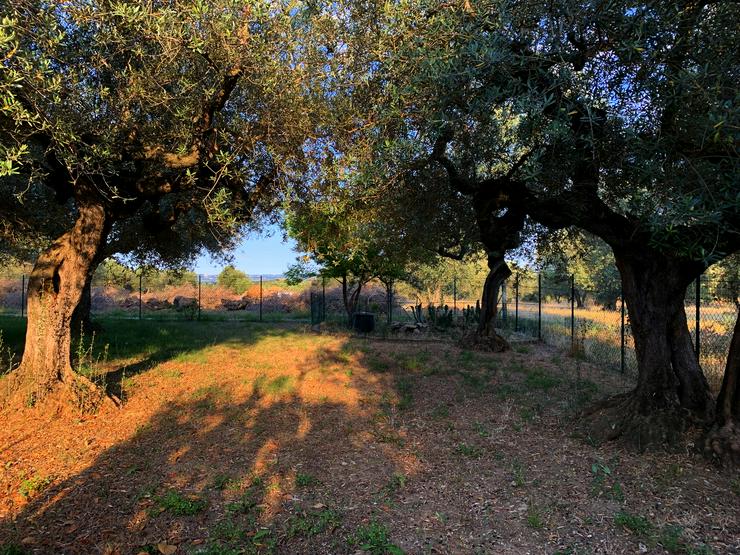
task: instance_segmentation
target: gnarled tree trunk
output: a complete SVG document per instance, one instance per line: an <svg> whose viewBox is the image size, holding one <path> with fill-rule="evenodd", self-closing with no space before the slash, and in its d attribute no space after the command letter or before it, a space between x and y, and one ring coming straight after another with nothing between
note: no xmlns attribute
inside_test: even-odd
<svg viewBox="0 0 740 555"><path fill-rule="evenodd" d="M705 437L704 448L706 454L722 463L740 466L740 310L735 325L728 355L722 386L717 399L715 422Z"/></svg>
<svg viewBox="0 0 740 555"><path fill-rule="evenodd" d="M482 296L480 320L476 332L473 336L468 336L463 339L463 346L500 352L510 349L508 342L495 331L495 322L498 310L499 293L504 282L512 273L510 269L502 256L488 254L488 260L489 272L485 281Z"/></svg>
<svg viewBox="0 0 740 555"><path fill-rule="evenodd" d="M24 353L20 366L11 377L14 399L26 405L32 405L64 385L74 389L89 388L90 383L73 372L71 364L71 323L92 270L96 256L104 241L108 229L105 210L100 204L82 201L78 202L79 213L73 228L61 236L45 251L40 255L29 278L28 289L28 320Z"/></svg>
<svg viewBox="0 0 740 555"><path fill-rule="evenodd" d="M631 393L613 398L593 412L590 432L595 439L613 439L622 435L639 448L676 443L690 423L706 421L712 412L712 401L707 383L694 351L686 319L684 300L687 287L701 271L699 266L671 261L657 255L636 255L632 252L624 253L615 250L615 258L622 277L624 294L633 334L638 368L637 387Z"/></svg>

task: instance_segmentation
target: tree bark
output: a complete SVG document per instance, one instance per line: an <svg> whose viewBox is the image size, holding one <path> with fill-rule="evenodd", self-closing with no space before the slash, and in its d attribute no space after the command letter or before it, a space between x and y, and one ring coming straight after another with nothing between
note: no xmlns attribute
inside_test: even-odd
<svg viewBox="0 0 740 555"><path fill-rule="evenodd" d="M20 366L11 377L13 394L16 400L30 407L64 385L71 387L89 386L89 382L73 372L71 362L71 323L94 265L94 260L105 239L108 227L105 209L99 204L80 201L78 205L78 217L72 229L65 233L40 255L29 278L27 294L28 304L28 320L24 353Z"/></svg>
<svg viewBox="0 0 740 555"><path fill-rule="evenodd" d="M648 255L635 255L632 251L625 253L615 250L615 260L622 276L624 293L634 340L638 370L637 387L627 395L615 397L593 411L590 432L595 439L614 439L621 436L641 449L656 445L667 445L676 443L687 428L694 423L707 421L712 415L712 401L708 385L694 351L686 319L684 300L687 287L701 270L698 266L678 263L652 253Z"/></svg>
<svg viewBox="0 0 740 555"><path fill-rule="evenodd" d="M462 343L465 347L502 352L510 349L508 342L495 331L495 322L498 309L499 292L503 283L512 273L510 269L502 256L488 254L488 260L489 272L485 281L482 296L480 319L474 335L464 337Z"/></svg>
<svg viewBox="0 0 740 555"><path fill-rule="evenodd" d="M360 294L364 283L362 279L358 278L356 287L353 289L346 274L339 280L342 286L343 302L348 319L347 325L351 328L353 324L353 317L356 312Z"/></svg>
<svg viewBox="0 0 740 555"><path fill-rule="evenodd" d="M740 466L740 309L739 311L733 333L728 355L723 382L717 400L715 421L706 435L704 443L705 454L723 464Z"/></svg>

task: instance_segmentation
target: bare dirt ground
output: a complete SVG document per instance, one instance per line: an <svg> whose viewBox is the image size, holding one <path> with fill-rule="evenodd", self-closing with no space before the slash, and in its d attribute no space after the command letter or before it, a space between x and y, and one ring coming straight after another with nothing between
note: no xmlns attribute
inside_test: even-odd
<svg viewBox="0 0 740 555"><path fill-rule="evenodd" d="M0 553L211 554L264 553L303 554L407 553L498 554L740 553L740 478L715 469L694 453L635 454L612 444L598 446L573 434L573 414L586 402L624 386L618 378L541 345L530 345L506 354L473 353L445 343L408 344L313 334L301 327L214 323L132 323L129 330L107 329L100 341L109 342L110 359L99 363L109 373L108 386L124 397L124 407L82 417L37 408L2 416L0 435Z"/></svg>

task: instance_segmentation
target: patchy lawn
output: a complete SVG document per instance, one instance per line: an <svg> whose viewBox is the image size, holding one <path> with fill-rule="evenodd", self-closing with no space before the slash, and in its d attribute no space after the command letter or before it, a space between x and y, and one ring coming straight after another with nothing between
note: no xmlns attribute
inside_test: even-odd
<svg viewBox="0 0 740 555"><path fill-rule="evenodd" d="M94 340L94 354L91 369L123 402L123 407L76 419L39 409L4 416L0 439L0 553L213 554L262 553L480 553L503 554L650 553L711 554L740 553L740 478L721 474L695 454L633 454L613 445L594 446L571 435L573 413L586 402L625 386L619 378L537 344L504 355L463 352L451 344L368 341L346 337L316 335L299 326L222 323L105 322L106 331ZM4 324L6 341L19 343L23 331Z"/></svg>

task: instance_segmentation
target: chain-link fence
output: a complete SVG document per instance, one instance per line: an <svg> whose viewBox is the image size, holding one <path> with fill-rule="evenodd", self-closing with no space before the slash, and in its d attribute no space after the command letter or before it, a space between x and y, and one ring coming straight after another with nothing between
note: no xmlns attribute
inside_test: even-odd
<svg viewBox="0 0 740 555"><path fill-rule="evenodd" d="M252 276L240 282L223 284L213 276L197 275L191 272L162 272L138 270L120 276L97 272L90 291L92 317L125 319L285 321L349 323L345 299L353 299L351 286L346 292L335 280L318 280L292 288L279 276ZM508 279L500 291L497 326L516 341L541 340L573 355L594 362L621 375L628 381L636 376L636 361L628 314L624 309L619 288L593 290L581 287L571 276L530 273ZM355 299L355 311L374 315L379 328L415 333L430 330L452 333L471 329L476 325L480 312L477 301L459 298L455 282L439 288L439 302L425 302L399 285L370 282ZM740 299L740 284L717 282L704 276L686 290L686 316L700 362L713 388L719 387ZM25 315L27 269L0 271L0 315L20 317Z"/></svg>

